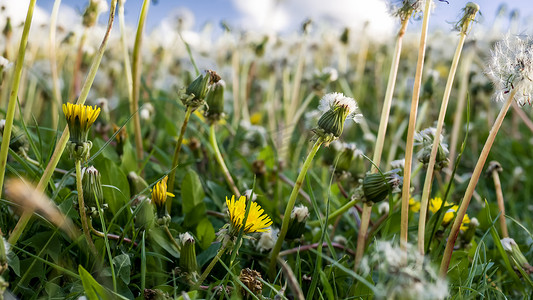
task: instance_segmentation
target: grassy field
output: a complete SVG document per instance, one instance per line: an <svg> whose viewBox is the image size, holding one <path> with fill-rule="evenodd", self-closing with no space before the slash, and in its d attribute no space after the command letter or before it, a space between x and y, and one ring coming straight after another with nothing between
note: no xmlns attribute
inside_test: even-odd
<svg viewBox="0 0 533 300"><path fill-rule="evenodd" d="M449 31L436 31L430 26L432 1L404 0L391 3L391 13L397 21L394 35L387 40L374 39L366 28L329 29L310 20L303 23L297 35L266 35L229 28L216 37L199 32L202 43L189 44L179 18L166 38L144 30L150 0L140 6L138 28L128 28L124 22L124 0L90 1L82 14L81 23L68 28L56 25L60 1L56 0L47 27L31 24L36 0L31 0L24 24L13 24L6 15L0 43L0 111L2 139L0 158L0 294L7 299L330 299L527 299L533 294L532 203L533 185L526 179L533 174L531 103L533 88L533 39L512 30L518 19L511 17L509 33L496 25L507 17L502 13L493 24L478 24L479 5L467 2ZM108 24L97 24L99 14L108 15Z"/></svg>

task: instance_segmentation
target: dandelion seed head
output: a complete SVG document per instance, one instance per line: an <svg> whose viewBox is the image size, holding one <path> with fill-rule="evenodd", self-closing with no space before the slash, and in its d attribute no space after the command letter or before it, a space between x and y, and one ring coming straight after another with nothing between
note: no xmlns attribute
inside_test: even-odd
<svg viewBox="0 0 533 300"><path fill-rule="evenodd" d="M297 219L299 223L300 222L304 222L309 216L309 211L307 207L303 205L299 205L292 210L291 215L291 219Z"/></svg>
<svg viewBox="0 0 533 300"><path fill-rule="evenodd" d="M331 93L325 95L320 101L318 109L323 112L327 112L327 111L336 109L337 108L343 108L347 110L347 115L346 119L353 119L356 123L360 122L363 116L360 112L356 101L352 98L344 96L344 94L335 92Z"/></svg>
<svg viewBox="0 0 533 300"><path fill-rule="evenodd" d="M531 96L533 93L533 40L528 36L516 36L508 35L501 41L496 43L491 53L491 57L487 65L485 72L492 81L495 89L494 99L500 102L505 100L510 92L516 89L515 100L519 105L523 105L527 103L531 104Z"/></svg>
<svg viewBox="0 0 533 300"><path fill-rule="evenodd" d="M517 245L513 238L506 237L506 238L501 239L501 243L504 250L510 252L512 251L512 247Z"/></svg>

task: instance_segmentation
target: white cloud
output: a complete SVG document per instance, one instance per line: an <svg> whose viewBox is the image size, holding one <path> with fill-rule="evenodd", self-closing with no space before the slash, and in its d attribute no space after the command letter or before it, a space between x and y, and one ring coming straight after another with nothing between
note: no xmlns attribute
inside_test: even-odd
<svg viewBox="0 0 533 300"><path fill-rule="evenodd" d="M238 24L241 28L249 30L256 30L265 32L280 31L290 31L298 29L303 20L310 18L318 25L326 24L336 27L350 27L355 29L362 28L365 22L369 22L368 29L372 37L387 36L393 34L394 22L392 17L388 14L386 5L383 1L353 0L236 0L232 0L236 9L241 15Z"/></svg>

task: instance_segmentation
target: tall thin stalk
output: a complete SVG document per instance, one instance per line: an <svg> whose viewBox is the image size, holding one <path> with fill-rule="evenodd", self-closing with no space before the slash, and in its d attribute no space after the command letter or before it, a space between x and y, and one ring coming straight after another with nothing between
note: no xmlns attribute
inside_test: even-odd
<svg viewBox="0 0 533 300"><path fill-rule="evenodd" d="M502 234L502 238L508 238L509 236L508 230L506 222L504 201L502 189L499 173L502 169L499 163L495 161L491 161L489 165L488 169L491 169L491 175L494 182L497 199L498 206L500 213L499 220Z"/></svg>
<svg viewBox="0 0 533 300"><path fill-rule="evenodd" d="M115 11L117 0L112 0L110 10L107 29L98 51L93 59L92 64L83 87L81 91L80 96L77 101L77 104L84 104L86 100L95 77L104 53L106 48L114 19ZM51 158L37 186L38 192L43 192L45 188L48 184L69 139L69 132L68 127L65 127L61 136L61 137L57 143ZM8 242L13 245L18 241L18 239L24 230L33 213L32 211L25 211L20 218L9 238Z"/></svg>
<svg viewBox="0 0 533 300"><path fill-rule="evenodd" d="M281 247L287 233L291 212L294 207L297 196L302 185L308 169L311 165L313 159L320 147L324 142L322 138L319 138L315 143L308 155L305 161L297 178L286 207L284 215L281 229L275 245L271 252L270 263L269 262L268 274L272 277L274 273L278 255L281 249Z"/></svg>
<svg viewBox="0 0 533 300"><path fill-rule="evenodd" d="M449 160L454 163L455 159L458 145L459 135L461 128L464 124L462 123L468 88L469 75L470 73L469 71L474 57L475 51L472 50L468 51L468 49L461 65L461 76L459 90L457 98L458 99L452 129L450 140L449 155ZM451 174L453 170L453 163L447 167L446 178L446 182L451 179Z"/></svg>
<svg viewBox="0 0 533 300"><path fill-rule="evenodd" d="M440 110L435 134L425 179L423 189L421 200L421 205L418 230L418 250L422 255L424 252L424 246L425 228L428 205L429 198L433 177L434 169L436 161L437 152L440 145L440 138L443 127L448 104L459 60L466 37L466 31L461 31L459 40L449 73Z"/></svg>
<svg viewBox="0 0 533 300"><path fill-rule="evenodd" d="M480 176L484 165L499 129L501 126L504 118L517 92L517 89L513 89L510 93L505 103L501 109L491 129L481 153L476 164L462 201L458 211L447 241L440 267L440 274L443 278L447 273L453 250L460 228L462 222Z"/></svg>
<svg viewBox="0 0 533 300"><path fill-rule="evenodd" d="M126 80L128 96L129 101L131 107L133 104L133 92L132 88L133 84L132 74L130 60L128 52L128 46L126 38L126 33L124 11L124 4L125 0L119 0L119 10L118 14L119 18L120 34L120 38L122 47L122 51L124 63L125 76Z"/></svg>
<svg viewBox="0 0 533 300"><path fill-rule="evenodd" d="M7 108L6 119L0 151L0 196L1 196L3 187L7 158L10 142L12 129L20 83L24 62L25 53L34 10L36 2L36 0L31 0L29 4L19 48L15 69L13 77L13 82Z"/></svg>
<svg viewBox="0 0 533 300"><path fill-rule="evenodd" d="M88 244L92 252L96 254L97 252L93 241L91 235L89 228L87 217L85 210L85 206L82 187L82 177L81 162L80 158L75 160L76 176L76 182L78 197L78 204L82 228Z"/></svg>
<svg viewBox="0 0 533 300"><path fill-rule="evenodd" d="M140 117L138 113L136 113L139 107L140 83L142 64L142 57L140 53L141 50L143 34L145 22L149 7L150 0L144 0L143 3L139 19L133 52L132 80L133 78L132 87L132 100L130 104L130 112L133 116L133 120L137 160L139 168L142 167L143 153L143 148L140 121Z"/></svg>
<svg viewBox="0 0 533 300"><path fill-rule="evenodd" d="M414 137L419 96L420 92L425 54L430 11L432 0L426 2L419 48L417 66L413 90L407 137L406 144L404 178L402 193L401 218L401 225L400 240L403 248L404 248L408 238L408 224L409 204L410 190L411 172L414 141Z"/></svg>
<svg viewBox="0 0 533 300"><path fill-rule="evenodd" d="M215 158L221 169L228 185L232 191L232 192L236 197L240 197L240 193L225 163L217 143L216 136L215 127L215 123L210 124L210 131L209 140L215 154Z"/></svg>
<svg viewBox="0 0 533 300"><path fill-rule="evenodd" d="M186 131L187 125L191 115L194 109L192 106L187 106L187 108L184 119L178 138L175 150L173 155L173 159L169 176L168 185L168 191L172 193L174 189L175 176L177 167L179 162L179 156L185 131ZM172 201L167 201L167 207L170 212Z"/></svg>
<svg viewBox="0 0 533 300"><path fill-rule="evenodd" d="M364 202L363 206L363 210L361 218L361 224L358 235L356 251L354 267L354 271L356 271L363 256L366 242L366 238L373 205L366 202Z"/></svg>
<svg viewBox="0 0 533 300"><path fill-rule="evenodd" d="M57 65L56 50L56 23L61 2L61 0L55 0L54 3L50 19L49 47L49 55L51 72L52 80L52 84L53 100L51 101L52 107L51 106L52 118L52 129L56 130L58 125L59 108L62 102Z"/></svg>
<svg viewBox="0 0 533 300"><path fill-rule="evenodd" d="M403 37L405 33L409 19L407 18L401 22L401 27L396 38L396 43L391 64L386 92L381 115L380 123L373 158L374 165L372 167L372 172L376 172L380 165L383 147L389 118L391 105L392 101L397 74L402 47Z"/></svg>

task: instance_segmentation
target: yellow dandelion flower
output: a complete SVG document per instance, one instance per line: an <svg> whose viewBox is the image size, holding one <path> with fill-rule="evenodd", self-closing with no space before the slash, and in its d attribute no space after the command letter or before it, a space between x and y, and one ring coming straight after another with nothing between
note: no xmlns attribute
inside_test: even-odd
<svg viewBox="0 0 533 300"><path fill-rule="evenodd" d="M269 226L273 223L270 218L267 214L263 214L264 210L256 202L252 202L251 205L244 229L244 233L265 232L270 230ZM246 197L242 196L235 202L235 196L232 196L231 200L226 197L226 203L227 205L233 232L238 232L243 224L244 217L246 209Z"/></svg>
<svg viewBox="0 0 533 300"><path fill-rule="evenodd" d="M443 221L443 225L446 225L450 223L454 218L458 209L458 205L454 205L449 209L447 210L444 216ZM448 206L448 203L447 204Z"/></svg>
<svg viewBox="0 0 533 300"><path fill-rule="evenodd" d="M421 206L420 202L415 200L414 198L410 198L409 201L409 205L410 211L411 211L416 213L420 211Z"/></svg>
<svg viewBox="0 0 533 300"><path fill-rule="evenodd" d="M470 219L468 215L469 214L465 214L465 215L462 221L460 228L460 230L465 231L469 228L470 223Z"/></svg>
<svg viewBox="0 0 533 300"><path fill-rule="evenodd" d="M434 197L436 198L431 199L429 205L429 209L432 213L436 213L443 205L443 201L442 198L438 197ZM454 203L446 202L445 202L444 206L449 206L453 204Z"/></svg>
<svg viewBox="0 0 533 300"><path fill-rule="evenodd" d="M79 145L87 141L88 132L93 123L95 122L100 113L100 108L95 106L93 109L93 107L79 104L74 104L68 103L63 105L63 111L65 115L69 128L70 134L70 141Z"/></svg>
<svg viewBox="0 0 533 300"><path fill-rule="evenodd" d="M168 176L166 176L161 180L155 184L152 190L152 200L156 207L164 207L164 206L166 202L167 196L174 197L174 194L171 193L167 191L167 184Z"/></svg>
<svg viewBox="0 0 533 300"><path fill-rule="evenodd" d="M253 125L259 125L261 123L262 119L262 114L258 112L254 112L250 117L250 123Z"/></svg>

